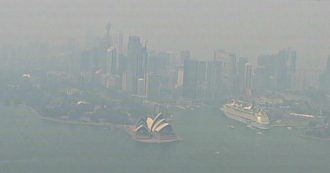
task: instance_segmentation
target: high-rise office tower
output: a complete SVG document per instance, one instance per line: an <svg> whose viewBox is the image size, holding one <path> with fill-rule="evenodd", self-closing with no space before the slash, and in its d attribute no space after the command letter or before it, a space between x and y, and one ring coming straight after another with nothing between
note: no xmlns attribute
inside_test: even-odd
<svg viewBox="0 0 330 173"><path fill-rule="evenodd" d="M110 75L108 74L117 74L118 70L118 65L116 49L113 47L111 47L107 49L106 56L106 70L105 68L106 74Z"/></svg>
<svg viewBox="0 0 330 173"><path fill-rule="evenodd" d="M180 54L180 60L183 65L184 61L185 60L189 60L191 57L191 55L190 51L181 51Z"/></svg>
<svg viewBox="0 0 330 173"><path fill-rule="evenodd" d="M282 90L290 89L292 84L292 79L293 75L296 71L296 52L290 49L286 49L286 50L280 50L277 56L277 61L275 70L276 74L275 72L276 79L277 89Z"/></svg>
<svg viewBox="0 0 330 173"><path fill-rule="evenodd" d="M116 34L113 40L113 47L115 48L116 52L116 74L118 74L118 75L123 73L125 68L126 68L126 58L128 58L124 55L123 40L123 34L121 33L117 34Z"/></svg>
<svg viewBox="0 0 330 173"><path fill-rule="evenodd" d="M138 89L137 91L138 79L145 78L147 62L147 51L146 47L143 47L141 43L140 38L137 36L130 36L129 39L128 43L127 62L127 67L126 72L127 70L127 75L130 76L128 79L132 79L127 83L128 89L128 91L133 94L137 94Z"/></svg>
<svg viewBox="0 0 330 173"><path fill-rule="evenodd" d="M197 85L197 75L198 61L189 60L185 60L184 63L184 69L183 86L182 93L184 98L194 98L196 97Z"/></svg>
<svg viewBox="0 0 330 173"><path fill-rule="evenodd" d="M160 98L161 76L156 74L151 73L147 75L147 81L146 94L148 99L156 99Z"/></svg>
<svg viewBox="0 0 330 173"><path fill-rule="evenodd" d="M148 73L152 73L165 74L168 72L170 65L170 60L171 54L166 52L150 52L152 53L148 54L147 63L148 61L147 65Z"/></svg>
<svg viewBox="0 0 330 173"><path fill-rule="evenodd" d="M244 80L244 89L245 95L250 96L252 93L252 65L250 63L246 63L245 65Z"/></svg>
<svg viewBox="0 0 330 173"><path fill-rule="evenodd" d="M198 98L202 98L206 96L207 86L207 64L209 64L205 61L189 60L185 60L184 62L183 83L182 93L184 98L189 98L193 99Z"/></svg>
<svg viewBox="0 0 330 173"><path fill-rule="evenodd" d="M330 55L327 60L327 63L325 71L321 74L319 80L320 80L319 83L319 88L325 91L330 92Z"/></svg>
<svg viewBox="0 0 330 173"><path fill-rule="evenodd" d="M113 42L112 44L112 38L110 34L111 28L111 24L109 23L105 26L106 32L104 39L104 46L106 49L112 46Z"/></svg>
<svg viewBox="0 0 330 173"><path fill-rule="evenodd" d="M326 71L330 76L330 54L327 60L327 64Z"/></svg>
<svg viewBox="0 0 330 173"><path fill-rule="evenodd" d="M236 76L234 82L236 87L232 89L236 90L239 94L245 93L245 81L244 83L246 68L246 64L248 63L248 59L247 58L239 57L236 66Z"/></svg>
<svg viewBox="0 0 330 173"><path fill-rule="evenodd" d="M292 82L292 77L296 70L296 52L290 49L285 49L287 50L282 50L277 53L278 54L271 55L267 55L259 56L258 59L258 67L255 72L257 81L257 86L256 84L257 89L268 90L277 90L281 91L286 90L291 88Z"/></svg>
<svg viewBox="0 0 330 173"><path fill-rule="evenodd" d="M119 33L117 34L116 34L113 40L113 46L116 48L118 56L119 55L123 55L124 53L124 48L123 43L124 37L123 33Z"/></svg>
<svg viewBox="0 0 330 173"><path fill-rule="evenodd" d="M179 66L177 70L177 81L175 87L175 88L179 88L182 87L183 83L184 73L184 67L183 66Z"/></svg>
<svg viewBox="0 0 330 173"><path fill-rule="evenodd" d="M221 61L212 61L207 63L207 97L209 97L209 99L215 100L224 96L224 86L223 82L222 73L223 65Z"/></svg>
<svg viewBox="0 0 330 173"><path fill-rule="evenodd" d="M236 68L236 63L237 59L235 54L232 54L222 50L218 50L214 52L214 61L219 61L223 63L223 74L226 78L229 77L230 79L231 75L235 74Z"/></svg>
<svg viewBox="0 0 330 173"><path fill-rule="evenodd" d="M223 88L227 94L232 95L238 93L238 87L239 89L237 82L237 58L235 54L229 53L223 50L218 50L214 52L214 62L221 62L222 65L221 70L222 70L220 75L221 75L222 80L224 88L223 86Z"/></svg>
<svg viewBox="0 0 330 173"><path fill-rule="evenodd" d="M144 78L139 78L137 82L137 95L142 96L146 96L146 82Z"/></svg>

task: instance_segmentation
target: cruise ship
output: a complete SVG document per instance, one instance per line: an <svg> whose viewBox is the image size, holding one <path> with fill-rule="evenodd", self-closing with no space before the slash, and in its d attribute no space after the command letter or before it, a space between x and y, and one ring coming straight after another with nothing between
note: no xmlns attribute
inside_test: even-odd
<svg viewBox="0 0 330 173"><path fill-rule="evenodd" d="M265 112L261 109L256 107L252 104L241 101L233 101L230 103L228 103L224 105L221 109L227 117L247 124L250 126L261 129L268 129L270 128L270 124L268 116L266 112Z"/></svg>

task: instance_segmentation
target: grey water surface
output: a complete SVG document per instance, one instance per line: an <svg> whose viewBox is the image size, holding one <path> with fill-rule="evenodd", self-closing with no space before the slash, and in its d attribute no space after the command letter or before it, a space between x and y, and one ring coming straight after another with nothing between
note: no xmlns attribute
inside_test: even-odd
<svg viewBox="0 0 330 173"><path fill-rule="evenodd" d="M1 107L0 122L0 173L15 173L19 172L30 173L56 172L67 173L87 173L92 172L96 173L111 172L125 173L132 172L162 173L181 172L197 173L204 172L242 172L246 173L265 172L307 172L328 172L330 168L329 162L330 158L329 142L306 139L299 136L300 132L295 130L291 131L284 129L272 129L257 135L258 130L252 130L223 116L220 111L213 109L207 109L178 111L174 115L173 125L176 132L184 139L180 142L169 144L143 144L135 142L124 130L116 129L54 123L42 119L32 111L23 106L15 107ZM234 129L226 127L231 124L235 125Z"/></svg>

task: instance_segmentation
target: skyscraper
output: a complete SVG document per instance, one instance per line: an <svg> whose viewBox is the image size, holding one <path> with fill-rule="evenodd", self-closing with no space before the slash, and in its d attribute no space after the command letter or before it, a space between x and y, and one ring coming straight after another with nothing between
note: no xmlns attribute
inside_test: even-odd
<svg viewBox="0 0 330 173"><path fill-rule="evenodd" d="M285 49L287 50L280 50L277 54L271 55L267 55L259 56L258 59L258 67L255 72L258 85L257 84L258 89L267 90L272 90L281 91L286 90L291 88L292 82L292 77L296 70L296 52L290 49Z"/></svg>
<svg viewBox="0 0 330 173"><path fill-rule="evenodd" d="M245 82L246 66L247 62L248 64L248 60L247 58L239 57L237 62L236 75L234 82L236 87L234 88L232 88L238 92L236 93L243 94L241 93L245 94Z"/></svg>
<svg viewBox="0 0 330 173"><path fill-rule="evenodd" d="M106 58L106 70L105 68L106 74L117 74L118 68L117 60L117 56L116 49L113 47L111 47L107 49Z"/></svg>
<svg viewBox="0 0 330 173"><path fill-rule="evenodd" d="M179 88L182 87L183 83L184 74L184 70L183 66L179 66L177 72L177 80L175 88Z"/></svg>
<svg viewBox="0 0 330 173"><path fill-rule="evenodd" d="M181 51L180 54L180 59L181 63L184 63L185 60L189 60L191 57L191 55L190 51Z"/></svg>
<svg viewBox="0 0 330 173"><path fill-rule="evenodd" d="M126 57L124 56L123 43L123 34L121 33L117 34L116 34L113 40L113 46L112 46L115 50L115 65L116 71L115 69L114 74L121 75L124 70L126 66Z"/></svg>
<svg viewBox="0 0 330 173"><path fill-rule="evenodd" d="M319 84L319 88L325 91L330 92L330 55L327 60L327 63L326 68L324 72L324 73L321 74L319 80L320 80Z"/></svg>
<svg viewBox="0 0 330 173"><path fill-rule="evenodd" d="M182 93L184 98L194 98L196 97L197 85L197 75L198 61L189 60L185 60L184 63L184 71L183 84L183 88Z"/></svg>
<svg viewBox="0 0 330 173"><path fill-rule="evenodd" d="M206 96L208 82L207 79L208 69L207 71L208 62L204 61L190 60L185 60L184 62L183 83L183 90L182 90L184 99L185 98L192 98L190 99L200 98L200 99Z"/></svg>
<svg viewBox="0 0 330 173"><path fill-rule="evenodd" d="M235 54L229 53L223 50L218 50L214 52L214 62L221 62L222 65L221 70L222 70L220 75L221 75L222 80L224 88L222 89L226 90L226 93L230 94L237 93L237 86L238 86L236 82L237 81L236 76L237 78L237 59Z"/></svg>
<svg viewBox="0 0 330 173"><path fill-rule="evenodd" d="M112 40L112 38L110 34L111 26L111 25L109 22L105 27L106 31L105 38L104 36L104 41L103 45L105 49L107 49L113 45Z"/></svg>
<svg viewBox="0 0 330 173"><path fill-rule="evenodd" d="M144 78L139 78L137 82L137 95L142 96L146 96L146 82Z"/></svg>
<svg viewBox="0 0 330 173"><path fill-rule="evenodd" d="M147 81L146 94L148 99L158 99L160 96L161 78L160 75L155 74L151 73L147 75Z"/></svg>
<svg viewBox="0 0 330 173"><path fill-rule="evenodd" d="M330 76L330 56L329 54L327 61L327 65L326 70L327 74L329 74Z"/></svg>
<svg viewBox="0 0 330 173"><path fill-rule="evenodd" d="M275 69L276 70L275 73L277 89L282 90L291 89L293 73L294 74L296 70L296 52L290 49L286 49L286 50L280 50L277 56L277 61Z"/></svg>
<svg viewBox="0 0 330 173"><path fill-rule="evenodd" d="M250 63L246 63L245 65L244 80L244 89L245 95L250 96L252 93L252 65Z"/></svg>
<svg viewBox="0 0 330 173"><path fill-rule="evenodd" d="M137 36L130 36L129 39L128 44L127 63L127 76L129 80L127 82L127 87L128 91L132 94L137 94L138 90L137 91L138 81L140 78L145 79L146 70L147 62L147 52L146 47L143 47L141 43L140 38Z"/></svg>
<svg viewBox="0 0 330 173"><path fill-rule="evenodd" d="M150 56L148 53L147 63L147 67L148 73L166 74L167 73L170 66L170 60L171 54L166 52L150 52Z"/></svg>
<svg viewBox="0 0 330 173"><path fill-rule="evenodd" d="M116 33L114 40L113 39L113 44L117 51L117 55L122 56L124 54L124 50L123 43L124 37L123 33L118 33L117 35Z"/></svg>
<svg viewBox="0 0 330 173"><path fill-rule="evenodd" d="M207 63L207 97L209 97L209 99L216 100L219 98L223 97L225 92L224 87L222 75L223 63L220 61L212 61Z"/></svg>

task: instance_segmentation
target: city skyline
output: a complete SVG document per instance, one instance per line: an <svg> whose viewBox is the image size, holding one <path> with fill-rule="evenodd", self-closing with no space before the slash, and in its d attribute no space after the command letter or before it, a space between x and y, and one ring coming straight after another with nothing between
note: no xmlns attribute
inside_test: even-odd
<svg viewBox="0 0 330 173"><path fill-rule="evenodd" d="M324 173L330 170L330 22L330 0L167 0L163 1L141 0L0 0L0 124L1 140L0 173L49 173L57 172L70 173L104 172L125 173L138 172L153 173L174 173L178 172L199 173L203 172L216 173L263 173Z"/></svg>
<svg viewBox="0 0 330 173"><path fill-rule="evenodd" d="M305 66L312 64L317 67L323 67L330 51L328 39L330 35L329 12L330 3L323 1L309 1L287 0L262 2L254 0L248 2L242 1L214 1L210 0L201 2L197 1L180 1L152 2L141 0L135 2L114 0L108 1L101 0L80 2L76 1L44 1L40 2L35 0L23 6L12 1L1 1L2 21L3 27L0 33L3 43L17 43L38 41L65 42L69 39L79 39L91 36L100 37L99 33L103 33L105 23L112 22L113 32L122 32L128 35L139 35L149 42L149 49L178 52L184 50L191 50L193 57L201 59L212 56L213 50L222 49L237 53L242 56L254 59L260 54L269 54L290 46L296 50L303 61L298 62Z"/></svg>

